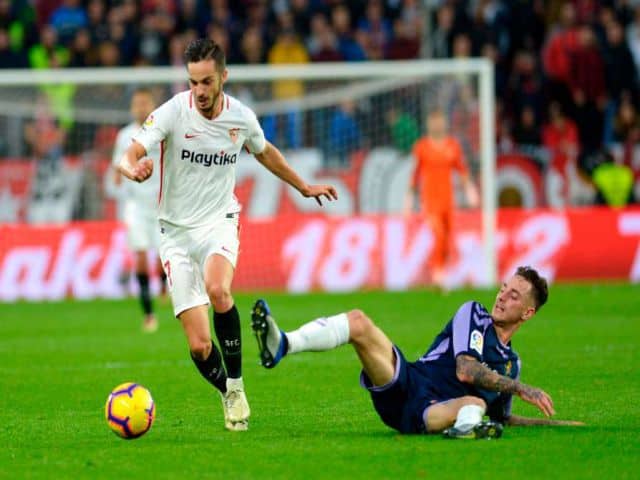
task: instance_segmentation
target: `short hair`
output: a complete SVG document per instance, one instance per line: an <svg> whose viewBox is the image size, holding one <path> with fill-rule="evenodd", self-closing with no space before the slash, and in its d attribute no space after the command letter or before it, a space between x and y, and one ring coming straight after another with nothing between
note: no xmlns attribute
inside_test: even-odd
<svg viewBox="0 0 640 480"><path fill-rule="evenodd" d="M226 61L225 54L222 47L209 38L199 38L191 41L187 46L185 50L184 57L185 64L194 63L205 60L214 60L217 69L221 74L226 67Z"/></svg>
<svg viewBox="0 0 640 480"><path fill-rule="evenodd" d="M548 281L543 277L532 267L528 266L519 266L516 271L516 275L521 276L531 284L532 290L532 294L536 311L538 311L546 302L548 298Z"/></svg>
<svg viewBox="0 0 640 480"><path fill-rule="evenodd" d="M133 90L131 94L131 98L132 98L137 95L147 95L151 97L154 101L155 103L155 96L151 88L144 86L138 86Z"/></svg>

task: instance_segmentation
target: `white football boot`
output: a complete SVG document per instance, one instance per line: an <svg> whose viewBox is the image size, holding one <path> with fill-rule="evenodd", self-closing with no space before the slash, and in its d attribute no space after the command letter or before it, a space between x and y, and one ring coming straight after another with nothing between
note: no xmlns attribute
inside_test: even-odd
<svg viewBox="0 0 640 480"><path fill-rule="evenodd" d="M250 414L250 408L244 391L244 387L242 378L239 379L227 378L226 387L227 385L227 392L221 395L224 413L225 423L225 428L231 431L244 431L248 430L248 421Z"/></svg>

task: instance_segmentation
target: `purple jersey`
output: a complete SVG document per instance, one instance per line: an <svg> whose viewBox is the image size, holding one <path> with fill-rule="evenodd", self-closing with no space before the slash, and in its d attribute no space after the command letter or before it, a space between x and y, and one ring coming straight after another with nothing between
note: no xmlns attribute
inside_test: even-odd
<svg viewBox="0 0 640 480"><path fill-rule="evenodd" d="M511 414L511 395L481 389L459 381L456 375L456 357L461 354L472 356L497 373L517 380L520 375L520 361L518 355L511 348L511 343L504 345L498 339L491 316L480 303L470 301L462 305L434 341L426 353L413 364L429 381L430 389L442 399L458 398L467 394L483 398L488 406L487 413L494 420L502 421Z"/></svg>

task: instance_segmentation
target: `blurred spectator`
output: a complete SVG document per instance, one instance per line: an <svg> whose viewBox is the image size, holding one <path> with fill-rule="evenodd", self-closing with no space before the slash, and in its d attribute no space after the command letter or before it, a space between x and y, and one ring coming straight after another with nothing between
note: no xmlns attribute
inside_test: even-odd
<svg viewBox="0 0 640 480"><path fill-rule="evenodd" d="M206 32L206 28L211 16L211 14L207 8L204 8L202 2L199 0L180 0L178 9L179 7L176 23L176 31L181 33L187 30L192 30L196 31L198 37L204 36Z"/></svg>
<svg viewBox="0 0 640 480"><path fill-rule="evenodd" d="M479 47L484 44L490 42L496 46L499 53L503 55L508 52L510 45L510 39L505 16L504 7L501 2L494 0L477 0L474 16L474 22L471 33L473 40L473 45L476 47L475 54L479 53Z"/></svg>
<svg viewBox="0 0 640 480"><path fill-rule="evenodd" d="M92 45L91 36L88 30L83 28L77 31L69 48L70 56L69 66L74 68L96 66L97 64L97 60Z"/></svg>
<svg viewBox="0 0 640 480"><path fill-rule="evenodd" d="M272 26L268 26L268 10L265 2L250 2L245 10L244 23L244 28L247 29L253 27L259 29L264 40L269 44L274 41L274 37L275 33ZM289 28L295 29L292 24Z"/></svg>
<svg viewBox="0 0 640 480"><path fill-rule="evenodd" d="M8 35L11 50L19 54L23 53L37 41L39 35L35 25L35 12L32 5L24 1L12 2L9 0L0 0L0 28L5 29Z"/></svg>
<svg viewBox="0 0 640 480"><path fill-rule="evenodd" d="M110 10L107 19L109 32L107 38L115 42L118 46L121 57L121 61L123 65L133 65L137 60L139 56L140 38L138 25L139 13L136 2L132 0L124 0L120 7Z"/></svg>
<svg viewBox="0 0 640 480"><path fill-rule="evenodd" d="M359 43L355 40L351 23L351 17L349 9L344 4L339 4L332 9L332 25L337 37L338 44L337 46L343 58L347 61L359 61L366 60L366 55L365 51Z"/></svg>
<svg viewBox="0 0 640 480"><path fill-rule="evenodd" d="M571 74L568 82L576 109L575 117L579 132L581 145L588 150L593 150L601 147L604 123L604 108L607 95L604 74L604 63L595 41L595 37L591 28L584 24L578 31L577 45L572 55L570 64Z"/></svg>
<svg viewBox="0 0 640 480"><path fill-rule="evenodd" d="M396 2L401 8L398 16L393 18L403 20L407 26L408 31L412 32L415 37L419 39L423 33L424 22L423 15L420 4L423 3L419 0L403 0L402 2L398 1Z"/></svg>
<svg viewBox="0 0 640 480"><path fill-rule="evenodd" d="M544 146L548 148L552 156L551 162L563 166L568 162L574 161L578 153L579 141L577 128L574 122L564 114L561 105L557 102L552 102L549 107L549 115L548 122L542 127L542 141Z"/></svg>
<svg viewBox="0 0 640 480"><path fill-rule="evenodd" d="M361 147L361 134L358 120L357 119L355 102L348 100L340 103L331 118L329 128L329 141L330 151L329 155L330 163L336 163L331 161L335 157L338 165L345 166L349 165L349 154Z"/></svg>
<svg viewBox="0 0 640 480"><path fill-rule="evenodd" d="M6 29L0 27L0 68L24 68L28 67L27 57L22 50L15 51L11 48L9 35Z"/></svg>
<svg viewBox="0 0 640 480"><path fill-rule="evenodd" d="M604 33L604 57L607 93L609 97L605 110L603 140L603 145L609 145L613 139L614 118L622 96L636 93L638 86L638 77L632 55L626 43L622 26L614 19L609 19Z"/></svg>
<svg viewBox="0 0 640 480"><path fill-rule="evenodd" d="M289 7L293 16L293 24L296 31L305 38L310 34L311 14L312 9L309 0L289 0Z"/></svg>
<svg viewBox="0 0 640 480"><path fill-rule="evenodd" d="M225 53L227 59L230 64L238 63L238 57L235 51L233 43L230 38L229 31L220 24L216 22L211 22L208 27L208 37L212 39L215 43L219 45Z"/></svg>
<svg viewBox="0 0 640 480"><path fill-rule="evenodd" d="M633 56L636 68L636 70L640 70L640 5L635 8L634 21L627 28L626 38L631 52Z"/></svg>
<svg viewBox="0 0 640 480"><path fill-rule="evenodd" d="M336 62L345 60L338 48L336 36L328 23L324 14L318 13L313 16L311 24L311 35L308 44L308 49L312 62Z"/></svg>
<svg viewBox="0 0 640 480"><path fill-rule="evenodd" d="M515 113L522 111L525 106L533 106L536 110L534 111L536 118L541 118L543 113L543 80L540 72L538 68L536 58L532 52L522 50L515 53L511 75L508 82L508 88L506 97L509 101L511 107Z"/></svg>
<svg viewBox="0 0 640 480"><path fill-rule="evenodd" d="M577 156L579 152L579 141L578 130L574 122L565 115L559 102L555 101L549 105L549 120L542 128L542 140L550 155L550 161L548 167L552 181L548 181L548 196L550 205L556 207L565 207L571 199L571 184L577 173Z"/></svg>
<svg viewBox="0 0 640 480"><path fill-rule="evenodd" d="M240 46L239 59L240 63L249 64L258 64L266 62L266 52L264 42L259 29L255 27L251 27L245 31L242 37Z"/></svg>
<svg viewBox="0 0 640 480"><path fill-rule="evenodd" d="M455 33L453 29L455 12L452 6L445 4L438 9L437 16L437 22L432 37L432 55L436 58L446 58L451 57L453 37Z"/></svg>
<svg viewBox="0 0 640 480"><path fill-rule="evenodd" d="M640 141L640 117L635 106L629 97L629 94L622 97L614 122L613 129L614 140L625 145L627 144L634 145Z"/></svg>
<svg viewBox="0 0 640 480"><path fill-rule="evenodd" d="M120 52L116 44L112 41L107 40L101 43L98 47L98 62L101 66L108 67L117 67L120 63Z"/></svg>
<svg viewBox="0 0 640 480"><path fill-rule="evenodd" d="M518 144L527 145L539 145L541 142L541 135L536 118L536 114L533 108L527 105L522 108L519 118L514 127L512 133L513 140Z"/></svg>
<svg viewBox="0 0 640 480"><path fill-rule="evenodd" d="M289 148L299 148L302 144L302 116L297 106L292 106L283 116L271 115L263 119L263 127L266 137L271 141ZM294 30L290 27L284 29L278 36L275 43L268 52L268 62L273 65L284 64L306 64L311 60L303 44L298 38ZM277 100L300 100L304 93L304 84L301 80L290 79L273 81L273 97ZM279 139L281 131L285 132L284 139Z"/></svg>
<svg viewBox="0 0 640 480"><path fill-rule="evenodd" d="M615 163L612 156L608 152L604 152L604 160L594 169L592 177L595 186L597 190L596 203L610 206L616 208L623 207L632 201L634 176L632 170L626 165Z"/></svg>
<svg viewBox="0 0 640 480"><path fill-rule="evenodd" d="M612 21L607 27L605 33L606 33L604 54L607 92L616 104L620 99L623 92L632 92L636 90L638 86L638 77L633 58L630 50L626 43L622 26L616 21Z"/></svg>
<svg viewBox="0 0 640 480"><path fill-rule="evenodd" d="M384 12L382 4L380 0L372 0L367 3L365 16L358 21L358 29L366 33L369 39L368 58L376 60L384 59L384 54L386 47L392 36L392 31L391 24L388 19L384 17Z"/></svg>
<svg viewBox="0 0 640 480"><path fill-rule="evenodd" d="M109 38L109 27L106 21L106 8L104 0L90 0L87 7L88 24L86 29L91 35L93 42L98 43Z"/></svg>
<svg viewBox="0 0 640 480"><path fill-rule="evenodd" d="M260 64L265 62L267 54L264 41L260 31L257 27L249 27L244 33L240 42L239 55L239 62L245 64ZM265 82L242 82L235 93L245 104L253 107L255 101L270 99L271 93L271 86ZM275 128L272 123L271 128ZM276 135L273 132L269 134Z"/></svg>
<svg viewBox="0 0 640 480"><path fill-rule="evenodd" d="M51 26L46 26L41 30L40 37L40 42L29 49L29 62L32 68L57 68L66 66L69 62L69 50L63 46L59 44L56 30Z"/></svg>
<svg viewBox="0 0 640 480"><path fill-rule="evenodd" d="M411 115L406 112L395 107L392 107L387 114L387 120L391 133L391 139L394 147L403 153L409 153L413 145L420 136L420 130L414 115Z"/></svg>
<svg viewBox="0 0 640 480"><path fill-rule="evenodd" d="M552 99L560 102L564 108L570 107L572 103L571 94L569 88L569 83L571 80L571 61L572 55L576 48L578 41L578 32L575 22L575 9L571 3L564 3L562 9L561 22L549 36L546 44L542 53L544 69L549 81L549 92Z"/></svg>
<svg viewBox="0 0 640 480"><path fill-rule="evenodd" d="M232 12L229 7L228 0L209 0L209 6L206 10L210 11L211 17L207 20L210 22L214 22L221 26L226 31L230 41L232 43L231 48L235 51L234 45L240 38L243 32L243 26L241 21Z"/></svg>
<svg viewBox="0 0 640 480"><path fill-rule="evenodd" d="M393 24L394 34L393 39L388 43L386 54L386 58L391 60L410 59L414 59L419 57L420 49L420 41L412 24L409 23L402 19L396 19Z"/></svg>
<svg viewBox="0 0 640 480"><path fill-rule="evenodd" d="M49 20L50 25L54 27L58 33L60 42L65 45L71 42L77 30L85 27L89 24L86 12L80 0L63 0L61 5L53 11Z"/></svg>
<svg viewBox="0 0 640 480"><path fill-rule="evenodd" d="M517 7L511 9L510 35L511 39L511 47L512 51L517 51L522 49L535 52L540 52L544 43L546 30L545 15L545 0L530 0L532 1L519 2Z"/></svg>
<svg viewBox="0 0 640 480"><path fill-rule="evenodd" d="M175 3L171 0L144 0L142 3L142 19L140 33L140 61L145 64L158 65L163 65L168 64L168 39L174 31L176 22L175 15L176 10Z"/></svg>
<svg viewBox="0 0 640 480"><path fill-rule="evenodd" d="M492 63L494 67L494 92L497 98L504 96L507 92L507 85L509 74L508 66L505 61L505 57L500 55L495 45L489 42L484 44L481 51L481 55Z"/></svg>
<svg viewBox="0 0 640 480"><path fill-rule="evenodd" d="M41 31L40 42L29 49L29 62L32 68L40 69L51 68L60 68L68 66L70 59L70 53L68 49L58 44L58 38L55 30L51 25L46 25ZM40 87L45 93L50 106L61 126L69 130L73 124L73 98L76 88L73 84L49 84Z"/></svg>

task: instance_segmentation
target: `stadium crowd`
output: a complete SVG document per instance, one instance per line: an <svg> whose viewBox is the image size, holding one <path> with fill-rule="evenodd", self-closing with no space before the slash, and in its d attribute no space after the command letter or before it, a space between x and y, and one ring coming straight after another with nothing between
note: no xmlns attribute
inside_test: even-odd
<svg viewBox="0 0 640 480"><path fill-rule="evenodd" d="M624 162L634 171L633 148L640 133L638 70L640 63L640 0L429 0L360 0L347 2L334 0L51 0L0 0L0 68L166 65L181 65L184 46L191 38L208 35L225 48L229 63L238 64L384 60L419 58L461 58L484 56L495 64L495 78L498 146L502 151L525 149L542 164L574 161L589 176L598 164L611 162L605 149L615 144L622 147ZM341 156L340 145L359 145L363 136L356 105L346 104L337 109L330 128L349 138L339 139L337 150ZM417 134L423 120L415 125L389 110L391 133L398 120L406 123L398 130ZM301 143L294 126L284 141L294 148ZM268 137L276 134L267 117L264 126ZM407 147L415 138L403 138L398 141ZM294 116L289 119L292 125L299 123Z"/></svg>

